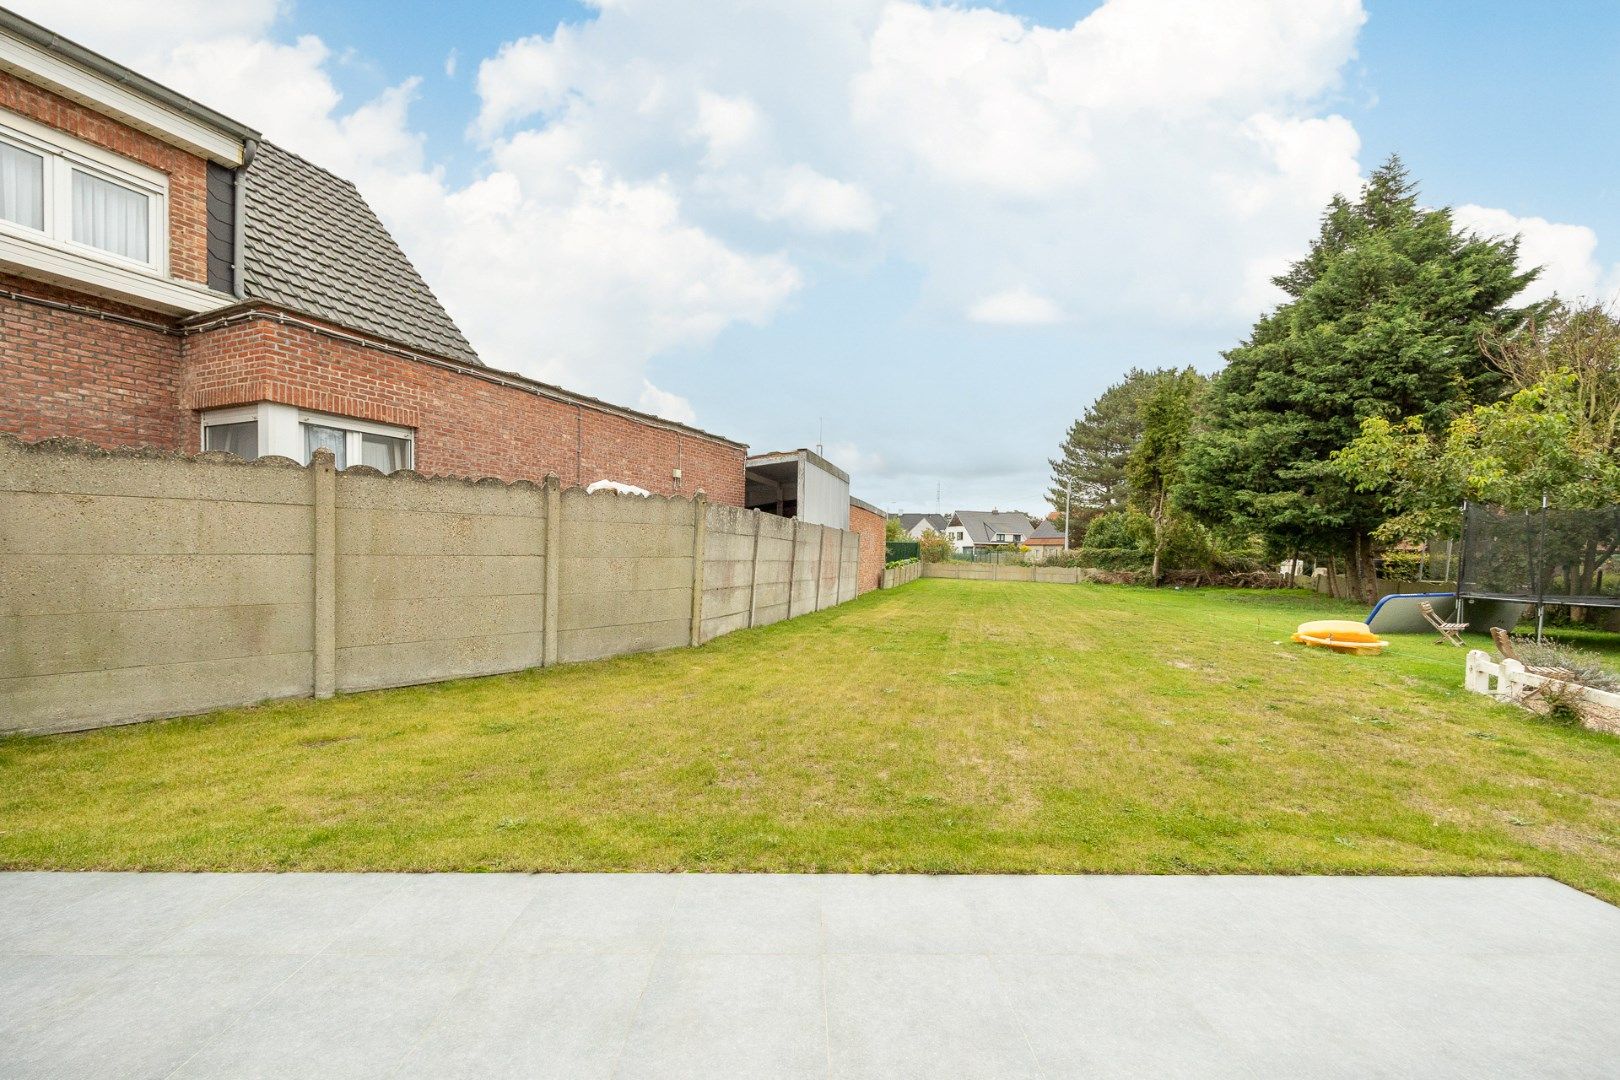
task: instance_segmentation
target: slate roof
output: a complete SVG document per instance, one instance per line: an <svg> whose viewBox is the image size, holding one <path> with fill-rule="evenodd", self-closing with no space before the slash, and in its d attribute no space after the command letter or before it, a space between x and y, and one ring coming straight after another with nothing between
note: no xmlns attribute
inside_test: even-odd
<svg viewBox="0 0 1620 1080"><path fill-rule="evenodd" d="M246 298L262 300L440 357L482 366L472 347L353 184L272 143L263 142L246 175L243 272Z"/></svg>
<svg viewBox="0 0 1620 1080"><path fill-rule="evenodd" d="M948 522L946 517L940 514L918 513L903 513L898 515L903 530L909 534L918 524L926 522L935 532L943 534Z"/></svg>
<svg viewBox="0 0 1620 1080"><path fill-rule="evenodd" d="M1043 519L1035 530L1026 536L1026 542L1032 542L1061 543L1063 539L1063 534L1052 521Z"/></svg>
<svg viewBox="0 0 1620 1080"><path fill-rule="evenodd" d="M959 525L967 531L968 537L975 545L995 544L994 536L998 533L1027 537L1032 531L1029 518L1018 512L1001 512L957 511L953 516L951 524Z"/></svg>

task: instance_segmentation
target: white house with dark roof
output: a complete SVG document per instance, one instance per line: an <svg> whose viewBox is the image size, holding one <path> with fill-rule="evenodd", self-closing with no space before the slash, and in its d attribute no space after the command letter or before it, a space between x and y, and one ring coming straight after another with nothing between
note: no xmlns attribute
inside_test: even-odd
<svg viewBox="0 0 1620 1080"><path fill-rule="evenodd" d="M949 523L948 517L942 514L918 513L901 513L894 516L899 520L901 531L912 540L919 540L930 531L944 536Z"/></svg>
<svg viewBox="0 0 1620 1080"><path fill-rule="evenodd" d="M945 533L959 552L979 548L1008 548L1020 546L1034 530L1028 517L1019 512L981 511L956 511L950 518Z"/></svg>

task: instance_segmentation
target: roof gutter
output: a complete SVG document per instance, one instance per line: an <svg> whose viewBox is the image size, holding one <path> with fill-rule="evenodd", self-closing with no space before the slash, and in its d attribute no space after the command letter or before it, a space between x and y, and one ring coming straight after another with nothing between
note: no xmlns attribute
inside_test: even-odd
<svg viewBox="0 0 1620 1080"><path fill-rule="evenodd" d="M0 29L157 102L215 130L242 140L256 140L261 136L258 131L123 66L5 8L0 7Z"/></svg>
<svg viewBox="0 0 1620 1080"><path fill-rule="evenodd" d="M243 161L233 172L233 186L232 293L239 300L245 298L245 277L244 268L245 246L245 211L247 178L246 174L256 155L258 148L258 139L250 137L244 140Z"/></svg>

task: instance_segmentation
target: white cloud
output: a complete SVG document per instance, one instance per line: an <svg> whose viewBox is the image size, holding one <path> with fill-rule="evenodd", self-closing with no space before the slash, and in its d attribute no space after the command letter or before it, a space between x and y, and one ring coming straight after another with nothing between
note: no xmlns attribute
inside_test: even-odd
<svg viewBox="0 0 1620 1080"><path fill-rule="evenodd" d="M660 389L648 380L644 379L642 392L638 400L638 407L647 412L681 423L692 423L696 418L695 411L687 399L679 395Z"/></svg>
<svg viewBox="0 0 1620 1080"><path fill-rule="evenodd" d="M784 224L799 232L811 234L872 233L880 224L881 212L872 196L860 186L823 175L807 165L799 163L784 169L770 168L751 174L725 173L700 177L693 187L697 192L718 198L737 211L750 213L760 221Z"/></svg>
<svg viewBox="0 0 1620 1080"><path fill-rule="evenodd" d="M34 12L60 30L265 131L266 136L357 182L487 362L688 421L695 419L690 402L645 381L649 359L673 347L702 346L733 322L761 324L800 286L800 273L782 253L739 251L687 218L681 190L657 173L631 178L566 124L519 133L487 144L482 176L462 188L447 184L441 172L424 164L423 137L409 125L408 109L420 85L413 77L359 105L344 101L332 78L333 50L313 35L282 44L271 33L281 5L268 1L240 6L231 18L195 18L194 4L115 4L121 14L140 7L146 18L135 49L108 29L134 23L122 16L108 24L104 3L70 0ZM592 64L565 27L552 38L515 42L479 69L485 123L491 131L506 121L561 105Z"/></svg>
<svg viewBox="0 0 1620 1080"><path fill-rule="evenodd" d="M885 457L882 453L865 449L856 443L848 441L837 441L824 445L823 457L852 475L864 479L885 475L888 467Z"/></svg>
<svg viewBox="0 0 1620 1080"><path fill-rule="evenodd" d="M1519 260L1521 268L1542 267L1541 274L1522 296L1527 300L1539 300L1554 294L1568 300L1581 299L1620 305L1620 263L1604 269L1596 256L1598 237L1590 227L1552 222L1537 216L1520 217L1506 210L1469 204L1455 208L1453 215L1457 228L1488 236L1520 236Z"/></svg>
<svg viewBox="0 0 1620 1080"><path fill-rule="evenodd" d="M697 95L697 117L691 129L694 135L702 139L707 148L705 160L717 164L723 163L749 144L760 132L762 120L757 106L748 98L729 96L703 91Z"/></svg>
<svg viewBox="0 0 1620 1080"><path fill-rule="evenodd" d="M1360 139L1352 124L1326 107L1351 62L1365 14L1360 0L1107 0L1068 26L1039 26L999 10L898 0L827 0L814 4L721 0L614 0L597 3L592 18L511 40L475 66L479 105L467 122L470 183L452 183L430 160L408 113L420 86L409 74L373 101L345 101L332 75L343 43L285 35L281 0L233 4L26 0L35 17L266 131L270 136L357 182L489 362L680 416L690 403L646 381L650 359L672 348L701 348L730 325L769 322L801 287L805 273L889 261L917 274L922 318L1013 326L1060 322L1136 327L1144 315L1189 327L1241 325L1278 297L1268 280L1302 250L1328 197L1358 184ZM1564 292L1614 291L1620 270L1600 266L1591 230L1465 206L1458 219L1525 235L1525 260L1550 264L1546 286Z"/></svg>
<svg viewBox="0 0 1620 1080"><path fill-rule="evenodd" d="M968 318L981 323L1021 326L1054 324L1063 321L1064 315L1061 309L1049 298L1021 287L981 297L968 308Z"/></svg>

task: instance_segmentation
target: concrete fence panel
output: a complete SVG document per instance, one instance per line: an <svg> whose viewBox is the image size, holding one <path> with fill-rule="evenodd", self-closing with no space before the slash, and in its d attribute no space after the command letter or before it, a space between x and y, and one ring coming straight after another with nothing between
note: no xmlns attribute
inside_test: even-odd
<svg viewBox="0 0 1620 1080"><path fill-rule="evenodd" d="M64 451L0 438L0 730L66 730L155 715L197 711L310 692L313 685L313 483L310 471L297 466L151 457L86 450Z"/></svg>
<svg viewBox="0 0 1620 1080"><path fill-rule="evenodd" d="M466 484L455 480L391 477L353 468L335 476L335 685L338 690L370 689L506 671L543 664L546 529L544 490L533 484Z"/></svg>
<svg viewBox="0 0 1620 1080"><path fill-rule="evenodd" d="M906 564L884 568L880 583L880 588L888 589L917 580L922 576L923 564L915 561Z"/></svg>
<svg viewBox="0 0 1620 1080"><path fill-rule="evenodd" d="M561 492L561 547L559 553L558 660L565 663L690 644L695 532L695 503L689 500L625 495L609 491L589 494L578 488Z"/></svg>
<svg viewBox="0 0 1620 1080"><path fill-rule="evenodd" d="M287 697L399 686L693 644L853 599L858 552L856 534L690 499L562 491L554 477L543 486L334 469L327 454L306 468L274 457L250 464L219 453L191 458L51 443L27 445L0 435L0 732L75 730Z"/></svg>
<svg viewBox="0 0 1620 1080"><path fill-rule="evenodd" d="M758 552L754 569L756 579L753 590L753 626L767 625L787 618L797 550L795 539L796 521L762 513L758 518L759 534Z"/></svg>

